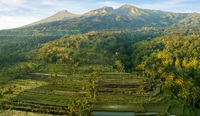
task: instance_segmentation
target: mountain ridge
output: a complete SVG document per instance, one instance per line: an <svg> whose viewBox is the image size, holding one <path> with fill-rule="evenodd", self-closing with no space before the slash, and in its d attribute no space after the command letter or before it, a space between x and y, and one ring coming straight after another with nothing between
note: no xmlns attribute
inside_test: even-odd
<svg viewBox="0 0 200 116"><path fill-rule="evenodd" d="M55 14L46 18L40 20L36 22L27 25L24 27L31 26L32 26L45 23L49 23L59 21L63 21L75 18L84 17L98 16L111 15L119 15L131 18L133 18L137 19L137 18L142 16L143 15L148 15L148 13L145 13L149 10L144 10L128 4L125 4L120 7L116 9L112 8L114 7L104 6L103 7L93 10L89 11L83 14L80 14L80 15L68 12L68 10L65 10L58 12Z"/></svg>
<svg viewBox="0 0 200 116"><path fill-rule="evenodd" d="M126 4L116 9L114 9L111 7L105 6L98 9L92 10L88 12L81 15L77 15L69 12L65 10L65 11L58 12L58 13L52 16L49 17L57 20L51 20L51 23L46 20L50 18L47 18L42 20L38 22L25 26L27 28L28 28L33 25L33 28L44 28L52 31L56 29L67 30L77 30L83 33L86 33L90 31L104 30L117 29L123 30L126 29L133 30L143 28L160 28L171 27L176 26L180 28L185 28L193 26L200 26L200 14L196 13L181 13L167 12L159 10L142 9L128 4ZM65 17L57 18L59 14L66 14L67 18Z"/></svg>
<svg viewBox="0 0 200 116"><path fill-rule="evenodd" d="M63 10L63 11L58 12L55 14L46 18L40 20L36 22L32 23L26 26L31 26L40 24L53 22L58 21L62 21L70 19L72 19L79 16L78 14L71 13L67 10Z"/></svg>
<svg viewBox="0 0 200 116"><path fill-rule="evenodd" d="M104 6L104 7L94 10L88 12L80 16L86 16L89 17L87 16L101 15L106 15L114 12L114 9L111 7Z"/></svg>
<svg viewBox="0 0 200 116"><path fill-rule="evenodd" d="M135 18L135 19L142 16L147 15L148 15L148 12L144 10L130 5L126 4L116 9L116 13L117 12L120 14L122 14L126 16L131 18Z"/></svg>

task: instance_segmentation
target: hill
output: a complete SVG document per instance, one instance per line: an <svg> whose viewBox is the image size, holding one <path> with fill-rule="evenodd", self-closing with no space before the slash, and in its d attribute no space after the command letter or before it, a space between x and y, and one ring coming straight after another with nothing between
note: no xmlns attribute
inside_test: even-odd
<svg viewBox="0 0 200 116"><path fill-rule="evenodd" d="M124 29L129 29L131 30L138 29L146 27L151 28L156 28L160 27L161 28L171 26L183 28L198 26L199 26L200 14L196 13L179 13L167 12L155 10L142 9L129 5L124 5L116 9L111 8L113 7L106 7L106 6L89 12L79 16L80 17L73 17L73 19L69 20L63 20L63 17L62 19L58 21L54 20L56 22L47 23L43 25L39 25L32 28L34 28L39 26L41 28L50 27L54 29L58 29L79 30L84 33L95 30ZM51 15L51 19L57 19L56 15L52 16ZM69 15L69 13L66 14Z"/></svg>
<svg viewBox="0 0 200 116"><path fill-rule="evenodd" d="M78 14L74 14L69 12L66 10L62 11L61 11L55 14L54 15L47 18L41 20L28 25L26 26L31 26L40 24L53 22L58 21L62 21L72 19L79 16Z"/></svg>

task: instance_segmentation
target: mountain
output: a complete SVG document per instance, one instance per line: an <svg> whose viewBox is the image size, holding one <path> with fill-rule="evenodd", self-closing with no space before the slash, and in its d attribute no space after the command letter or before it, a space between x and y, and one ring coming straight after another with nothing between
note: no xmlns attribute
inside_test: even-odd
<svg viewBox="0 0 200 116"><path fill-rule="evenodd" d="M143 28L145 27L150 28L163 28L171 26L182 28L192 27L196 27L200 26L200 14L196 13L177 13L161 11L157 10L142 9L131 5L126 4L116 9L114 9L111 7L104 6L104 7L94 10L88 12L84 14L80 15L73 14L66 11L63 11L56 14L48 18L32 24L28 26L34 26L32 27L36 29L38 28L42 29L44 28L50 30L70 30L79 31L82 33L86 33L90 31L97 30L103 30L118 29L122 30L126 29L133 30Z"/></svg>
<svg viewBox="0 0 200 116"><path fill-rule="evenodd" d="M107 15L111 14L115 12L115 10L111 7L103 6L105 7L103 7L99 9L90 11L82 15L82 16L91 17L89 16L94 16Z"/></svg>
<svg viewBox="0 0 200 116"><path fill-rule="evenodd" d="M131 18L135 18L135 19L141 16L148 16L148 12L146 12L143 10L133 6L127 4L125 5L124 5L117 9L115 11L121 15L123 15Z"/></svg>
<svg viewBox="0 0 200 116"><path fill-rule="evenodd" d="M61 11L55 14L54 15L47 18L41 20L28 25L29 26L37 25L40 24L53 22L58 21L62 21L70 19L72 19L79 16L78 14L74 14L69 12L66 10L62 11Z"/></svg>
<svg viewBox="0 0 200 116"><path fill-rule="evenodd" d="M20 53L29 51L35 46L55 40L59 39L66 35L70 35L83 34L93 31L99 31L104 30L108 31L125 30L133 31L138 30L147 30L151 29L155 30L174 29L173 32L180 33L175 30L183 29L187 29L191 30L190 33L197 33L192 31L192 29L199 30L200 24L200 14L196 13L179 13L167 12L156 10L142 9L126 4L116 9L111 8L113 7L104 7L94 10L93 10L81 15L74 14L67 11L63 11L59 12L54 15L42 20L26 26L19 28L8 30L4 30L0 31L0 43L2 43L0 46L0 55L5 57L0 57L0 64L6 64L6 62L15 62L19 60L22 61L25 59ZM154 34L167 33L168 31L155 32ZM14 58L17 54L19 57L18 59ZM150 38L148 36L144 38ZM13 57L12 61L11 57Z"/></svg>
<svg viewBox="0 0 200 116"><path fill-rule="evenodd" d="M58 12L58 13L45 19L23 27L18 31L25 30L29 34L38 35L38 33L42 34L46 33L46 35L52 35L52 33L59 32L56 34L61 34L61 36L66 34L73 33L86 33L90 31L105 30L133 30L145 28L157 28L176 27L180 28L199 27L200 25L200 14L196 13L178 13L168 12L157 10L142 9L131 5L126 4L116 9L114 9L111 7L104 6L104 7L94 10L93 10L81 15L77 15L69 12L65 10L65 11Z"/></svg>
<svg viewBox="0 0 200 116"><path fill-rule="evenodd" d="M114 9L111 7L104 6L104 7L94 10L88 12L82 15L83 16L91 17L92 16L97 16L112 15L122 16L131 18L136 19L138 19L140 17L145 17L150 16L154 13L155 14L159 13L159 11L153 10L144 10L127 4L124 5L116 9ZM166 14L166 12L163 12L161 13Z"/></svg>

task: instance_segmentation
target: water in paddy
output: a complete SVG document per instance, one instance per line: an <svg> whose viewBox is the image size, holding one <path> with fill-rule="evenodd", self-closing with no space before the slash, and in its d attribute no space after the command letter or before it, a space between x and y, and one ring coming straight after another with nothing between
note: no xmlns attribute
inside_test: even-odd
<svg viewBox="0 0 200 116"><path fill-rule="evenodd" d="M169 115L162 113L153 112L141 113L127 112L102 112L94 111L93 113L92 111L92 116L167 116L165 115L170 116L177 116L175 115Z"/></svg>

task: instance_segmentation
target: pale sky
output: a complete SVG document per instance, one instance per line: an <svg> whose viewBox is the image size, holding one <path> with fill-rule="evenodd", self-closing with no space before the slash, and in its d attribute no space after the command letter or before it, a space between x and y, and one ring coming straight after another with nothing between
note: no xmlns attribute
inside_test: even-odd
<svg viewBox="0 0 200 116"><path fill-rule="evenodd" d="M167 11L178 12L196 12L200 13L200 0L109 0L57 0L0 0L0 30L3 29L7 29L19 27L39 20L50 16L58 12L63 10L67 10L72 13L81 14L88 12L88 11L100 8L104 6L110 6L114 8L117 8L125 4L129 4L143 9L151 9Z"/></svg>

